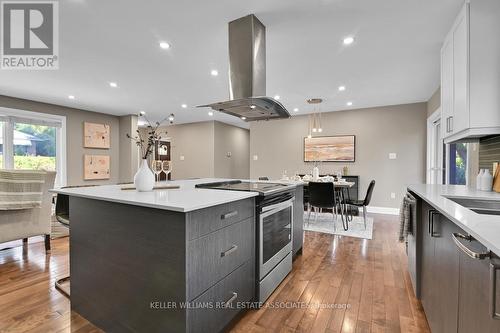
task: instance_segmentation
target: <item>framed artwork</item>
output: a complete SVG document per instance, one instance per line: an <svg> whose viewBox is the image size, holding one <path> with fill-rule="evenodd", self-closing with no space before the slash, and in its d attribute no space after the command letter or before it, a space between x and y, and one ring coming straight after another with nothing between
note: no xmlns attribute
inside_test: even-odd
<svg viewBox="0 0 500 333"><path fill-rule="evenodd" d="M102 180L110 178L110 155L84 155L84 180Z"/></svg>
<svg viewBox="0 0 500 333"><path fill-rule="evenodd" d="M355 135L346 135L344 136L326 136L320 137L304 138L304 162L355 162Z"/></svg>
<svg viewBox="0 0 500 333"><path fill-rule="evenodd" d="M110 147L110 126L106 124L101 124L86 122L84 122L84 148L88 148L109 149Z"/></svg>

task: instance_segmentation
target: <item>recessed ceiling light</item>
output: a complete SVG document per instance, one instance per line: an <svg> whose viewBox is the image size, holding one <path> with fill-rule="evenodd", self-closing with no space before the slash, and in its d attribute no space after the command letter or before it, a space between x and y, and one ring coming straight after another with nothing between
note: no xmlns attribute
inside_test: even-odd
<svg viewBox="0 0 500 333"><path fill-rule="evenodd" d="M343 44L345 45L349 45L353 43L354 42L354 38L351 36L347 37L346 36L343 40Z"/></svg>
<svg viewBox="0 0 500 333"><path fill-rule="evenodd" d="M72 100L76 99L75 98L75 96L73 95L69 95L68 98Z"/></svg>
<svg viewBox="0 0 500 333"><path fill-rule="evenodd" d="M352 106L353 104L353 102L350 102L350 101L346 103L348 107L349 106Z"/></svg>
<svg viewBox="0 0 500 333"><path fill-rule="evenodd" d="M254 105L250 105L251 110L252 109L255 109L257 107Z"/></svg>
<svg viewBox="0 0 500 333"><path fill-rule="evenodd" d="M141 111L138 113L142 116L146 114L146 112L141 110Z"/></svg>
<svg viewBox="0 0 500 333"><path fill-rule="evenodd" d="M211 70L210 74L213 76L218 76L219 73L218 72L216 69L212 69L214 70Z"/></svg>
<svg viewBox="0 0 500 333"><path fill-rule="evenodd" d="M241 118L242 120L246 120L246 117L242 116Z"/></svg>
<svg viewBox="0 0 500 333"><path fill-rule="evenodd" d="M182 104L181 107L183 108L187 108L187 105L186 104Z"/></svg>
<svg viewBox="0 0 500 333"><path fill-rule="evenodd" d="M300 110L298 108L294 108L293 110L294 112L298 112Z"/></svg>
<svg viewBox="0 0 500 333"><path fill-rule="evenodd" d="M168 49L170 48L170 44L166 42L160 42L159 44L160 48L164 49Z"/></svg>
<svg viewBox="0 0 500 333"><path fill-rule="evenodd" d="M209 111L208 114L209 116L213 116L215 114L211 111Z"/></svg>
<svg viewBox="0 0 500 333"><path fill-rule="evenodd" d="M114 88L118 87L117 83L115 82L109 82L109 86Z"/></svg>
<svg viewBox="0 0 500 333"><path fill-rule="evenodd" d="M339 86L338 89L340 91L345 91L346 89L346 87L344 86Z"/></svg>
<svg viewBox="0 0 500 333"><path fill-rule="evenodd" d="M280 96L279 95L275 95L274 98L275 100L279 100L280 98Z"/></svg>

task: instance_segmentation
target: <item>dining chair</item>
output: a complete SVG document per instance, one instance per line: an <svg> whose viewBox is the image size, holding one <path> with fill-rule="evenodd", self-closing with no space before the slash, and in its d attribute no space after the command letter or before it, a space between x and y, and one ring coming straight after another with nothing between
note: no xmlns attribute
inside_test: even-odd
<svg viewBox="0 0 500 333"><path fill-rule="evenodd" d="M270 179L267 177L259 177L258 180L263 181L267 181Z"/></svg>
<svg viewBox="0 0 500 333"><path fill-rule="evenodd" d="M363 215L365 231L366 229L366 219L367 207L370 203L372 196L373 191L375 184L375 180L372 180L369 185L367 191L365 198L362 200L348 200L346 204L357 207L362 207L363 209Z"/></svg>
<svg viewBox="0 0 500 333"><path fill-rule="evenodd" d="M309 205L315 209L315 222L318 214L316 209L320 209L325 208L332 209L332 215L333 219L334 231L336 231L336 227L335 222L337 218L336 213L336 203L337 205L336 192L333 183L329 182L309 182L308 188L309 196ZM307 222L309 225L310 221L311 210L309 210Z"/></svg>

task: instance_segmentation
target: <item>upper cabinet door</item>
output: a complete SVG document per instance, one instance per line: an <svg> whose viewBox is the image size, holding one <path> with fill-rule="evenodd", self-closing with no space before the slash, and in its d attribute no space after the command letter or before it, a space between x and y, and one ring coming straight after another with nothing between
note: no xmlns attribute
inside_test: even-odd
<svg viewBox="0 0 500 333"><path fill-rule="evenodd" d="M468 46L468 4L466 4L457 19L452 32L453 44L453 117L450 126L453 133L459 132L465 129L469 128L469 106L468 102L469 98L469 91L468 87L469 81L468 75L469 71L468 56L469 47Z"/></svg>
<svg viewBox="0 0 500 333"><path fill-rule="evenodd" d="M458 15L445 40L441 52L441 71L442 115L443 137L446 143L456 142L460 140L500 134L500 39L497 34L500 29L500 0L468 0Z"/></svg>
<svg viewBox="0 0 500 333"><path fill-rule="evenodd" d="M451 124L453 117L453 41L452 34L445 42L441 51L441 119L442 137L445 138L452 134Z"/></svg>

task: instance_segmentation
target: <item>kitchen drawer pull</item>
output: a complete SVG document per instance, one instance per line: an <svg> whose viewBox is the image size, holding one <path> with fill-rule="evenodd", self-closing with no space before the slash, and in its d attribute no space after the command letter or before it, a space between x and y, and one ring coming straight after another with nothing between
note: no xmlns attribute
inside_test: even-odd
<svg viewBox="0 0 500 333"><path fill-rule="evenodd" d="M452 238L455 243L457 247L470 257L474 259L477 259L482 260L490 257L491 255L489 251L487 252L475 252L466 247L459 239L461 239L466 240L470 242L474 240L472 236L468 235L468 236L458 233L452 233Z"/></svg>
<svg viewBox="0 0 500 333"><path fill-rule="evenodd" d="M221 215L221 219L228 219L234 217L238 215L238 211L231 211L231 212Z"/></svg>
<svg viewBox="0 0 500 333"><path fill-rule="evenodd" d="M229 307L234 300L238 297L238 294L236 292L232 292L232 294L233 294L231 298L224 303L224 307Z"/></svg>
<svg viewBox="0 0 500 333"><path fill-rule="evenodd" d="M236 245L232 245L229 249L223 252L221 252L220 256L223 257L225 257L232 253L238 249L238 246Z"/></svg>
<svg viewBox="0 0 500 333"><path fill-rule="evenodd" d="M497 270L499 270L500 269L500 265L496 264L490 262L490 289L491 293L490 298L491 296L490 305L490 312L493 319L495 319L500 320L500 313L496 312L496 284Z"/></svg>
<svg viewBox="0 0 500 333"><path fill-rule="evenodd" d="M436 235L434 232L434 216L440 213L436 210L429 210L429 233L431 237L437 237L440 235Z"/></svg>

